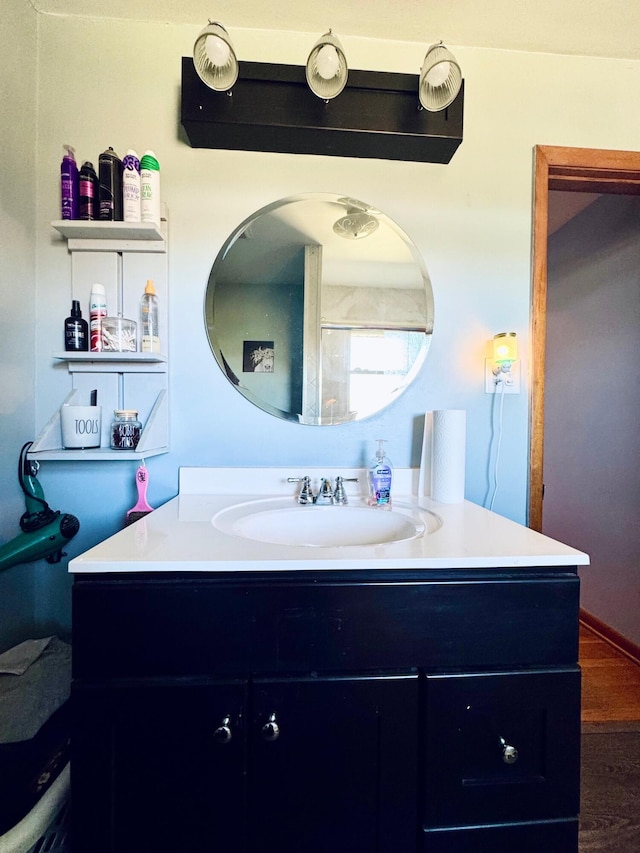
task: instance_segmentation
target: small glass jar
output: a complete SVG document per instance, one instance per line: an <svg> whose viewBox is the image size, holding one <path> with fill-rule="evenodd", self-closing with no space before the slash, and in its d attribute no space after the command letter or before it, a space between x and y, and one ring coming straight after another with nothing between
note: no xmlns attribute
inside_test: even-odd
<svg viewBox="0 0 640 853"><path fill-rule="evenodd" d="M139 441L142 429L141 423L138 419L138 412L134 410L114 410L115 419L111 422L111 436L110 445L112 449L121 450L135 450Z"/></svg>

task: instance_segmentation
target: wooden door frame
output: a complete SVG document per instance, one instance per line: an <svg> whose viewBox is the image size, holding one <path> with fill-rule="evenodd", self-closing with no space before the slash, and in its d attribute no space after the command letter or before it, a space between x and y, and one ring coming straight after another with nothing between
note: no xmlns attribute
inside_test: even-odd
<svg viewBox="0 0 640 853"><path fill-rule="evenodd" d="M538 531L542 530L545 365L547 285L547 251L549 190L579 192L640 195L640 152L547 146L534 146L534 163L533 237L532 254L531 349L529 472L529 503L528 526Z"/></svg>

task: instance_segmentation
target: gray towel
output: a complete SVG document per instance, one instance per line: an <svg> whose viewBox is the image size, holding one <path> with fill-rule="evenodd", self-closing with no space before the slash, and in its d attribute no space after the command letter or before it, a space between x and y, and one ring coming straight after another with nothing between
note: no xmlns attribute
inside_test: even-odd
<svg viewBox="0 0 640 853"><path fill-rule="evenodd" d="M42 653L52 639L52 636L43 638L27 640L12 648L0 655L0 673L22 675L29 667Z"/></svg>
<svg viewBox="0 0 640 853"><path fill-rule="evenodd" d="M10 669L2 669L0 673L0 743L15 743L32 738L49 718L69 697L71 680L71 646L55 636L39 640L27 641L0 656L0 664ZM37 644L44 644L36 655Z"/></svg>

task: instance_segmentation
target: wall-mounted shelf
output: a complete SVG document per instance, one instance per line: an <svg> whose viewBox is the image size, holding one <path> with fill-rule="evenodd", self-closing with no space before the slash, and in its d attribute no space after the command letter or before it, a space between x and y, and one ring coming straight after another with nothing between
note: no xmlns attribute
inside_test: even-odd
<svg viewBox="0 0 640 853"><path fill-rule="evenodd" d="M85 318L89 316L89 295L92 283L99 282L106 286L108 312L138 319L139 303L147 278L154 281L160 304L160 340L165 353L127 352L53 352L54 369L66 368L71 378L71 390L61 405L68 403L88 405L91 394L95 389L102 412L101 448L68 451L62 447L59 407L55 410L29 450L29 456L42 460L96 461L138 459L168 452L168 356L166 352L168 341L168 268L166 246L166 216L159 227L153 223L97 222L57 220L51 226L66 239L71 258L71 299L79 299ZM124 408L138 410L143 427L136 451L113 450L110 446L110 428L114 410Z"/></svg>
<svg viewBox="0 0 640 853"><path fill-rule="evenodd" d="M145 421L138 445L135 451L114 450L109 445L109 429L113 416L113 412L102 407L102 447L81 450L62 448L61 443L60 412L56 410L29 450L29 456L40 461L119 461L145 458L163 454L169 451L166 442L167 399L166 390L162 389L158 394ZM73 389L62 404L74 404L78 402L79 390Z"/></svg>
<svg viewBox="0 0 640 853"><path fill-rule="evenodd" d="M418 75L350 70L346 87L339 96L327 103L314 95L307 85L304 66L241 62L239 77L230 96L225 92L217 92L207 87L198 76L191 57L182 57L181 120L192 147L314 154L440 163L448 163L461 143L463 135L464 85L451 106L440 112L430 112L419 107Z"/></svg>
<svg viewBox="0 0 640 853"><path fill-rule="evenodd" d="M58 220L51 223L52 227L66 239L70 251L109 251L166 252L166 236L159 226L151 222L143 222L137 223L70 220Z"/></svg>
<svg viewBox="0 0 640 853"><path fill-rule="evenodd" d="M160 353L134 352L64 352L53 353L53 359L68 362L68 368L70 372L79 372L85 370L92 372L102 370L112 371L115 365L122 364L123 368L132 371L138 370L142 372L165 372L168 359L166 355Z"/></svg>

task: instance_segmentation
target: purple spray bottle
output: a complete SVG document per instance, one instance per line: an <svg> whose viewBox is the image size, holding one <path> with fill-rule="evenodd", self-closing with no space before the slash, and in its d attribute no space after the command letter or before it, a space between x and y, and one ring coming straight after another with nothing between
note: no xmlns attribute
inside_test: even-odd
<svg viewBox="0 0 640 853"><path fill-rule="evenodd" d="M75 157L75 151L73 147L69 145L64 145L65 152L61 164L61 218L64 220L74 220L79 218L79 176L78 169Z"/></svg>

